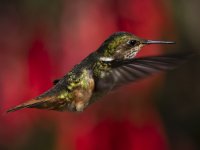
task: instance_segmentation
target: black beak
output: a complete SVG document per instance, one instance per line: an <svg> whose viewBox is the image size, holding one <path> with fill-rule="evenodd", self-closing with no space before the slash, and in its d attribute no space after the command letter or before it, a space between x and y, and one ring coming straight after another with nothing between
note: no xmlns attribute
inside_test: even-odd
<svg viewBox="0 0 200 150"><path fill-rule="evenodd" d="M171 41L160 41L148 40L144 40L142 44L175 44L175 42Z"/></svg>

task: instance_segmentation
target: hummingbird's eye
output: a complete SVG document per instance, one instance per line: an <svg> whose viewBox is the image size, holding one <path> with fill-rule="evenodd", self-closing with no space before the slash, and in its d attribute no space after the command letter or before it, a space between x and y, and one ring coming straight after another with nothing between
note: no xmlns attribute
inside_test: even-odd
<svg viewBox="0 0 200 150"><path fill-rule="evenodd" d="M135 46L137 43L137 41L135 40L130 40L126 43L131 46Z"/></svg>

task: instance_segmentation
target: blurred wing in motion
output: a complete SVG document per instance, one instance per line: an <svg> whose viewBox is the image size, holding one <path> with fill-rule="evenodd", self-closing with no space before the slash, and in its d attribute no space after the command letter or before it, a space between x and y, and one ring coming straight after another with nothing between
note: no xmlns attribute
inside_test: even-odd
<svg viewBox="0 0 200 150"><path fill-rule="evenodd" d="M106 75L103 80L100 80L98 84L100 86L96 88L102 88L109 87L110 91L112 89L120 86L137 80L145 77L154 73L166 70L170 70L175 68L186 61L187 60L191 57L191 54L171 54L173 55L155 56L129 59L125 60L114 60L109 62L111 65L112 70L108 73Z"/></svg>

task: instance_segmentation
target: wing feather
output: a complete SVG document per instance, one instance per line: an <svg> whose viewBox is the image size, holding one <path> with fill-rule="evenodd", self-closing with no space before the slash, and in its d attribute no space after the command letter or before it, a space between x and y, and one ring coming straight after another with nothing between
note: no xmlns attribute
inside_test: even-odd
<svg viewBox="0 0 200 150"><path fill-rule="evenodd" d="M103 80L99 80L100 84L105 84L111 89L115 88L128 83L133 82L137 80L148 76L157 72L174 69L175 68L184 62L189 58L190 58L191 54L183 54L179 55L175 54L175 55L154 56L140 58L136 58L125 60L113 60L109 62L111 66L112 69L107 73Z"/></svg>

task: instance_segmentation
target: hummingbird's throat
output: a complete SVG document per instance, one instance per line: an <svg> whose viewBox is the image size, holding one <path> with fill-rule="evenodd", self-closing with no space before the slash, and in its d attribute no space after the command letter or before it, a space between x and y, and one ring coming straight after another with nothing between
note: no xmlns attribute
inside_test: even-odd
<svg viewBox="0 0 200 150"><path fill-rule="evenodd" d="M140 50L144 45L141 44L131 49L124 52L124 59L130 59L135 57Z"/></svg>
<svg viewBox="0 0 200 150"><path fill-rule="evenodd" d="M130 59L136 56L136 55L138 51L132 50L128 50L130 51L126 51L124 57L124 59Z"/></svg>
<svg viewBox="0 0 200 150"><path fill-rule="evenodd" d="M130 50L125 52L120 56L118 55L119 56L115 58L113 57L100 57L100 61L109 62L114 60L115 59L129 59L134 58L139 51L140 50L137 51L133 49Z"/></svg>
<svg viewBox="0 0 200 150"><path fill-rule="evenodd" d="M108 62L112 61L116 59L123 59L121 60L126 59L131 59L135 57L140 50L144 45L145 44L141 44L139 45L134 47L130 49L124 50L125 49L121 49L117 50L113 56L104 56L100 57L100 61Z"/></svg>

